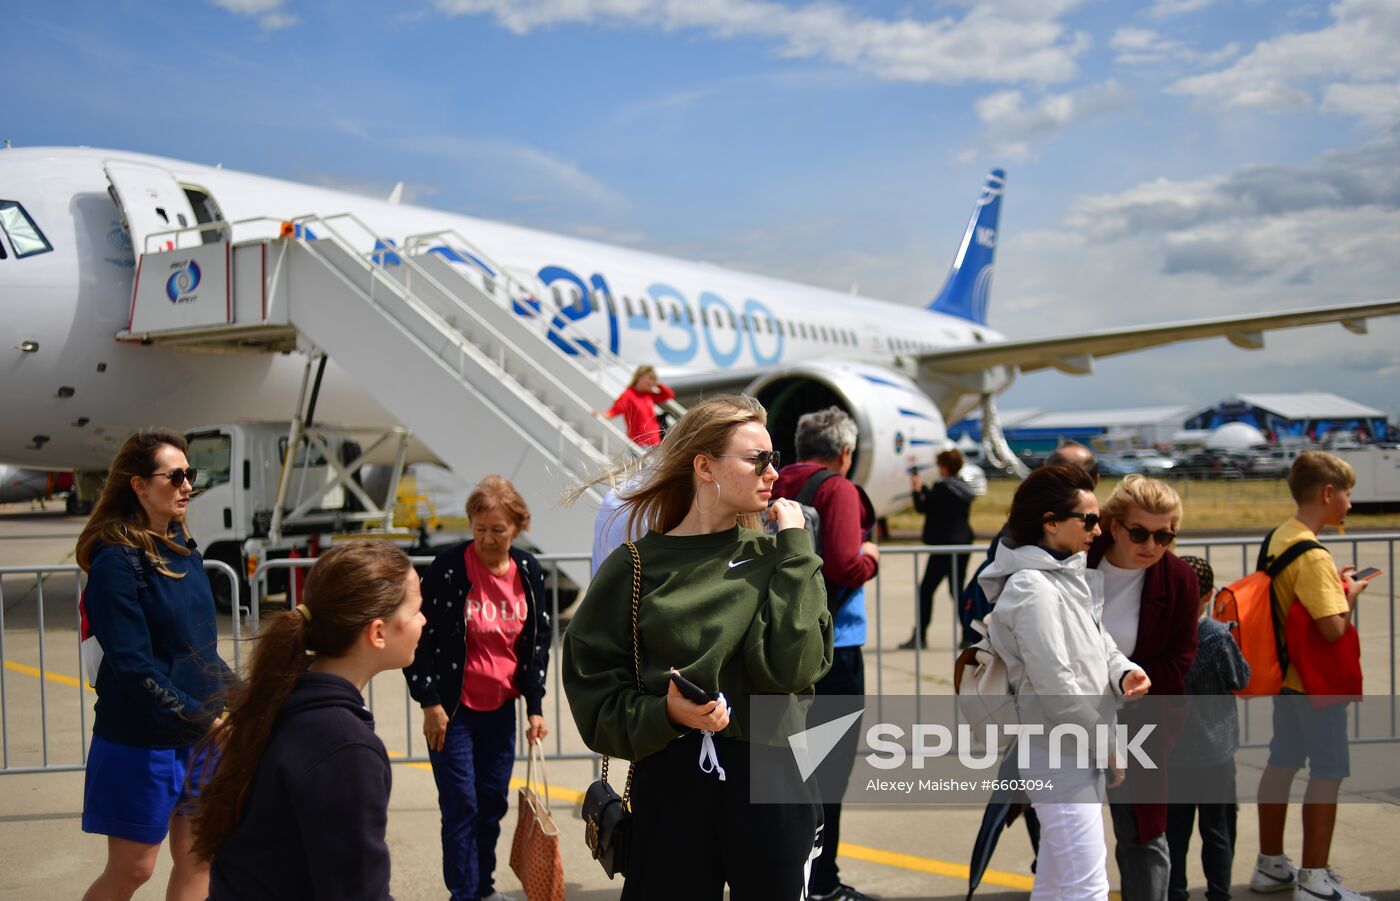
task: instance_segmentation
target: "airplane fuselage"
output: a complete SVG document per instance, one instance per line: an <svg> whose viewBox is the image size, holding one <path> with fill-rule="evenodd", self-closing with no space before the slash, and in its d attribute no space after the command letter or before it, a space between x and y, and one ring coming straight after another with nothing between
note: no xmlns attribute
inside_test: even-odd
<svg viewBox="0 0 1400 901"><path fill-rule="evenodd" d="M157 424L183 428L209 422L291 417L305 363L298 355L193 352L117 341L114 336L128 325L136 257L103 167L118 159L161 168L212 199L228 223L265 216L270 223L308 213L326 215L350 211L372 227L375 235L346 233L344 237L370 250L376 237L396 244L406 236L451 230L465 237L532 290L548 314L574 319L572 327L631 364L653 363L666 376L722 372L759 373L806 362L844 360L915 374L911 356L921 350L1000 340L1001 336L982 325L932 311L410 205L400 205L339 191L146 155L91 149L40 148L0 150L0 199L20 202L50 240L52 252L0 261L0 299L5 327L0 460L31 466L100 470L123 438L133 428ZM369 426L391 424L394 417L365 397L332 361L323 384L318 419ZM968 395L953 389L931 400L946 415L967 409Z"/></svg>

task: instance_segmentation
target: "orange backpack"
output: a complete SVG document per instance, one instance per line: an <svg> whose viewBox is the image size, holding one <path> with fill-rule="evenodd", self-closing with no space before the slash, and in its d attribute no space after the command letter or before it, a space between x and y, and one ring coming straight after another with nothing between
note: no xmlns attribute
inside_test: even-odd
<svg viewBox="0 0 1400 901"><path fill-rule="evenodd" d="M1235 694L1247 697L1279 694L1289 662L1285 625L1273 591L1273 582L1284 569L1306 552L1324 547L1316 541L1302 541L1292 544L1276 559L1268 558L1267 552L1273 534L1272 530L1264 539L1254 572L1219 591L1214 601L1213 618L1227 627L1239 646L1251 672L1249 683Z"/></svg>

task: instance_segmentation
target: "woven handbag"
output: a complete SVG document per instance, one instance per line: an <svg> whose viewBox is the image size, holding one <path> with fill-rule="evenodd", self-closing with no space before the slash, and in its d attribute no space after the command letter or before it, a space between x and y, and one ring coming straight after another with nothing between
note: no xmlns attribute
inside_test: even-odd
<svg viewBox="0 0 1400 901"><path fill-rule="evenodd" d="M582 807L582 814L585 821L585 841L592 855L598 861L610 879L619 874L626 876L625 870L632 825L630 798L635 764L630 764L623 796L619 796L608 782L609 757L603 756L601 760L601 778L587 788ZM640 600L641 562L635 544L627 541L626 545L633 559L633 572L631 618L634 676L639 691L645 691L640 674L640 654L638 634L638 615Z"/></svg>
<svg viewBox="0 0 1400 901"><path fill-rule="evenodd" d="M519 879L529 901L564 901L565 889L558 830L553 820L548 798L548 785L541 742L529 744L526 783L518 792L518 817L510 854L510 866ZM539 782L535 781L537 759Z"/></svg>

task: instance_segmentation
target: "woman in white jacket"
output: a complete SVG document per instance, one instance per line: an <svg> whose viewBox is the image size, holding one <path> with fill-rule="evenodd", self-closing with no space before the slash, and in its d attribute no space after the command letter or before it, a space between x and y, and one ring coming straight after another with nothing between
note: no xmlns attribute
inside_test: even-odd
<svg viewBox="0 0 1400 901"><path fill-rule="evenodd" d="M1101 530L1093 482L1080 467L1052 464L1035 471L1017 489L1009 516L1009 537L978 580L994 608L987 621L991 646L1005 662L1022 724L1043 723L1046 733L1059 724L1077 724L1092 738L1097 723L1109 722L1117 697L1128 701L1147 693L1151 683L1146 674L1123 655L1100 625L1103 603L1101 574L1086 569L1086 550ZM1022 767L1022 778L1046 787L1029 793L1041 825L1041 840L1032 900L1107 899L1106 847L1101 814L1102 772L1096 768L1092 747L1089 767L1079 766L1073 740L1058 742L1068 753L1052 767L1049 742L1043 737L1030 739L1028 767ZM1113 783L1121 780L1123 773L1114 763Z"/></svg>

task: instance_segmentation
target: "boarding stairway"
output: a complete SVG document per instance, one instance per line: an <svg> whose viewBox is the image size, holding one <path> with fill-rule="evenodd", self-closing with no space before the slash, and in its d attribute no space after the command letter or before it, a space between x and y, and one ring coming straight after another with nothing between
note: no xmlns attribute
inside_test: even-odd
<svg viewBox="0 0 1400 901"><path fill-rule="evenodd" d="M490 472L511 478L535 514L528 535L544 551L572 551L589 544L600 492L565 508L559 503L572 487L638 452L615 421L596 418L592 411L607 409L626 384L632 369L575 329L550 306L533 302L536 294L474 248L470 251L484 268L463 265L443 250L469 244L461 235L445 232L410 237L400 248L383 239L351 213L284 220L254 219L220 225L222 240L182 249L169 239L138 259L130 326L118 339L197 349L282 351L309 344L335 361L368 394L460 476L472 482Z"/></svg>

